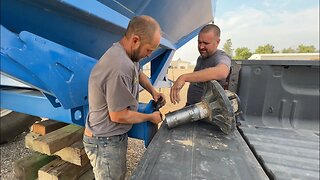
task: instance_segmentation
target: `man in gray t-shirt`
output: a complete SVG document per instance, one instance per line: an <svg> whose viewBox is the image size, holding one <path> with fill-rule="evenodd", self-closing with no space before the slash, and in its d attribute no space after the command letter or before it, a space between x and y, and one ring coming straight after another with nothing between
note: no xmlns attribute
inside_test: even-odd
<svg viewBox="0 0 320 180"><path fill-rule="evenodd" d="M187 97L187 105L194 104L201 101L202 96L204 91L204 82L212 80L217 80L223 86L227 77L229 73L231 64L231 60L229 56L223 51L217 49L220 41L220 28L213 24L208 24L201 29L198 36L198 48L200 55L197 62L196 66L193 73L184 74L178 77L171 88L170 95L170 99L173 104L179 103L180 99L179 93L182 88L186 82L190 82Z"/></svg>
<svg viewBox="0 0 320 180"><path fill-rule="evenodd" d="M139 61L143 58L149 56L159 46L161 35L161 30L159 25L151 16L136 16L130 21L124 37L107 50L94 67L91 72L89 79L89 108L83 140L85 151L93 168L95 179L124 179L126 171L127 133L131 128L133 124L148 121L157 124L162 121L160 112L158 111L150 114L146 114L137 112L138 106L138 102L139 84L150 93L155 101L161 100L161 106L165 105L165 99L163 95L155 90L147 77L139 68Z"/></svg>

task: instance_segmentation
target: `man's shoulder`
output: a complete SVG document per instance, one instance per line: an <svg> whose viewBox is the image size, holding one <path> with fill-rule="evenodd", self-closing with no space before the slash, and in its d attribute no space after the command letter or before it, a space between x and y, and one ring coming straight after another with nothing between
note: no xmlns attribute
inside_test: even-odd
<svg viewBox="0 0 320 180"><path fill-rule="evenodd" d="M230 59L231 59L229 55L225 52L223 50L217 49L216 54L216 56L221 56L226 57Z"/></svg>
<svg viewBox="0 0 320 180"><path fill-rule="evenodd" d="M107 69L117 69L117 71L126 71L132 67L134 63L132 61L128 56L125 51L121 46L119 43L114 43L103 55L99 60L99 63L104 64L100 66L104 66Z"/></svg>

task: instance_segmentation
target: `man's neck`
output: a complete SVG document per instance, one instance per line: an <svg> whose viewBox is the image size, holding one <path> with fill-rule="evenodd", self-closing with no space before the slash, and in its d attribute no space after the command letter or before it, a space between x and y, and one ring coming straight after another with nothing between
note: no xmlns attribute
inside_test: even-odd
<svg viewBox="0 0 320 180"><path fill-rule="evenodd" d="M129 45L130 44L128 39L124 36L119 42L119 44L123 47L126 52L126 54L129 56L127 57L131 57L131 51Z"/></svg>

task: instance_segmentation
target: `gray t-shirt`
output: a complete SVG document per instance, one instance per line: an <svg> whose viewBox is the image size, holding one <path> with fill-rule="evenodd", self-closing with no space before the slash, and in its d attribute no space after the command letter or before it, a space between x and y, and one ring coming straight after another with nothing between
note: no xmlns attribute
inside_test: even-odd
<svg viewBox="0 0 320 180"><path fill-rule="evenodd" d="M94 67L91 72L89 80L89 112L86 121L86 128L90 129L95 136L105 137L123 134L127 132L132 128L132 124L121 124L110 121L109 111L114 112L123 110L127 108L136 112L138 108L139 76L139 63L133 61L129 58L121 44L119 42L113 44L113 46L107 50Z"/></svg>
<svg viewBox="0 0 320 180"><path fill-rule="evenodd" d="M226 64L230 69L231 64L231 60L229 56L223 51L221 50L217 50L213 55L209 57L204 59L199 56L197 60L197 63L195 67L194 71L198 71L206 68L218 66L216 65L221 64ZM187 95L187 104L194 104L201 101L201 97L203 96L204 90L204 83L202 82L196 83L190 83L190 84ZM226 80L221 80L219 81L218 82L223 86L226 82Z"/></svg>

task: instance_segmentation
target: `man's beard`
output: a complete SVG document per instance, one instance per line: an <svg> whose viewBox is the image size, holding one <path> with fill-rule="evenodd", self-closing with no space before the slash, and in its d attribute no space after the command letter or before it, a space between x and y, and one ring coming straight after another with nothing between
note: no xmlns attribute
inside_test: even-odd
<svg viewBox="0 0 320 180"><path fill-rule="evenodd" d="M204 50L201 54L201 49L198 48L198 52L199 52L201 58L203 58L203 59L208 57L208 55L207 51Z"/></svg>
<svg viewBox="0 0 320 180"><path fill-rule="evenodd" d="M140 56L139 58L140 51L140 47L137 49L132 51L132 53L130 59L135 62L140 62L138 61L142 58Z"/></svg>
<svg viewBox="0 0 320 180"><path fill-rule="evenodd" d="M209 57L209 54L206 52L201 54L200 52L200 54L201 58L205 59L205 58Z"/></svg>

